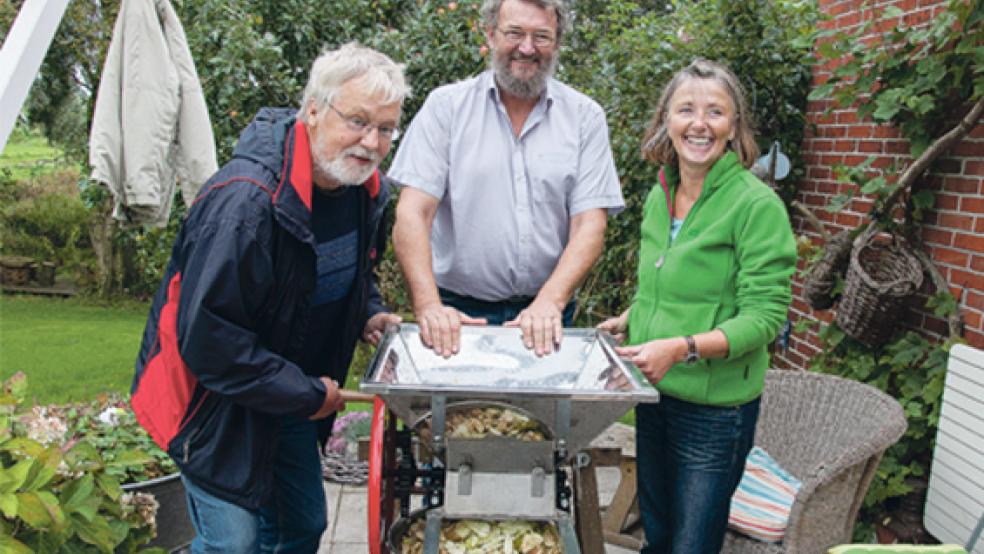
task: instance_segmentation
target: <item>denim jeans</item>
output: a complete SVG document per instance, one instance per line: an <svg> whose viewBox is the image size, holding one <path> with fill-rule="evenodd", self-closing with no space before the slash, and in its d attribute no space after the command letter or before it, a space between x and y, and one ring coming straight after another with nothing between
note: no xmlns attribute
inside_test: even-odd
<svg viewBox="0 0 984 554"><path fill-rule="evenodd" d="M439 293L442 303L453 307L470 316L478 318L486 318L489 325L501 325L516 318L520 312L532 302L534 298L526 298L512 299L494 302L482 300L467 296L457 294L444 289L439 289ZM563 327L570 327L573 323L574 314L576 303L572 299L565 307L562 313Z"/></svg>
<svg viewBox="0 0 984 554"><path fill-rule="evenodd" d="M717 554L721 549L726 530L731 498L740 480L746 458L753 445L754 432L759 410L759 399L737 407L720 407L701 405L663 396L658 404L641 404L636 407L638 486L640 508L647 544L642 553L679 554Z"/></svg>
<svg viewBox="0 0 984 554"><path fill-rule="evenodd" d="M321 536L327 526L327 511L317 439L316 422L294 417L281 417L281 427L273 470L274 490L273 498L256 513L208 494L183 475L190 516L197 535L191 546L193 554L216 553L315 553L318 549Z"/></svg>

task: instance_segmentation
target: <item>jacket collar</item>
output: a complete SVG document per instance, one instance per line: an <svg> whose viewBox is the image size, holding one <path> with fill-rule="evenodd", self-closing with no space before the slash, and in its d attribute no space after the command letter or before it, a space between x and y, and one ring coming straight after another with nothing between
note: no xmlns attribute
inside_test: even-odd
<svg viewBox="0 0 984 554"><path fill-rule="evenodd" d="M312 166L313 162L309 137L306 128L300 120L294 123L293 129L285 141L284 164L281 181L273 201L278 202L286 180L309 213L312 208L312 197L313 187ZM380 178L378 168L362 185L369 194L370 198L375 198L379 195L380 183Z"/></svg>
<svg viewBox="0 0 984 554"><path fill-rule="evenodd" d="M711 193L722 185L733 171L742 169L736 153L729 150L719 159L712 166L704 180L701 196ZM675 189L679 181L679 171L677 165L663 165L658 174L659 183L665 195L667 207L671 218L673 218L673 207L671 189Z"/></svg>

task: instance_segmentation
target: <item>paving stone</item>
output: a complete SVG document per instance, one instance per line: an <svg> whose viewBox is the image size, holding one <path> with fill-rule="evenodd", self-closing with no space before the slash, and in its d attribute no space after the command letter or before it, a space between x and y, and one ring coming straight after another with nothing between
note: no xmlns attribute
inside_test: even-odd
<svg viewBox="0 0 984 554"><path fill-rule="evenodd" d="M368 510L367 493L364 487L355 488L344 487L337 512L337 523L334 528L332 540L338 543L354 543L367 541Z"/></svg>

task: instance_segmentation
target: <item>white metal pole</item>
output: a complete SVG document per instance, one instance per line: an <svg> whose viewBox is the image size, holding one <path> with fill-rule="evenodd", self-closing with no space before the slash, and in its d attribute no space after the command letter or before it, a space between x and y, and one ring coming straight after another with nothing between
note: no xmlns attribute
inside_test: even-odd
<svg viewBox="0 0 984 554"><path fill-rule="evenodd" d="M26 0L13 23L0 51L0 153L4 149L10 133L15 125L18 115L63 16L69 0Z"/></svg>

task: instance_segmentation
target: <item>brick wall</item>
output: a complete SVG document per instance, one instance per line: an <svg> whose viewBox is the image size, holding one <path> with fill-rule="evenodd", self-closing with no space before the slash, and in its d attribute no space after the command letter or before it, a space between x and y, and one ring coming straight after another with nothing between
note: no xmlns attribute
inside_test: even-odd
<svg viewBox="0 0 984 554"><path fill-rule="evenodd" d="M922 236L926 249L958 300L965 325L965 338L973 347L984 348L984 198L984 124L981 124L938 161L922 187L935 193L935 206L924 222ZM822 209L832 197L847 188L834 180L833 166L859 164L870 156L876 156L875 167L881 168L910 163L908 144L893 127L858 121L854 109L842 109L825 116L826 102L812 102L808 107L808 118L815 126L805 139L803 149L807 175L800 189L799 199L823 222L831 236L843 229L855 227L864 220L871 205L871 199L856 197L842 212L831 214ZM911 0L863 2L859 0L820 0L821 9L832 17L825 26L851 30L871 19L873 5L879 13L887 5L895 5L905 12L904 20L909 25L927 21L945 7L945 0ZM821 347L815 332L793 333L788 350L776 354L774 363L780 367L804 368ZM923 290L910 300L906 326L934 335L947 335L946 323L922 308L932 288L927 277ZM802 283L797 278L793 285L794 300L790 312L792 321L804 318L831 321L833 311L813 311L802 297ZM795 232L809 236L817 245L822 242L820 235L807 221L797 215L793 221ZM833 63L814 68L814 83L821 84L829 77ZM877 24L882 29L896 25L893 19Z"/></svg>

